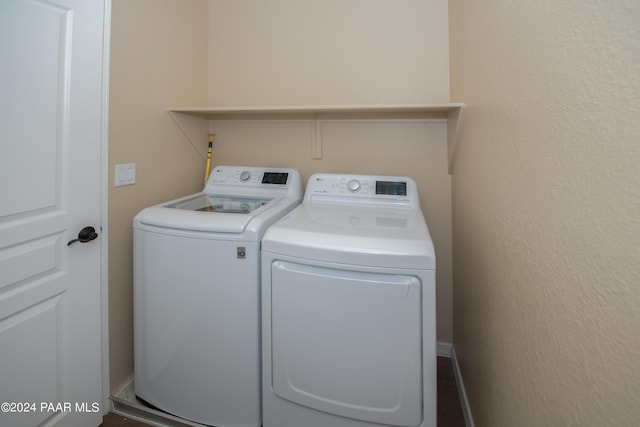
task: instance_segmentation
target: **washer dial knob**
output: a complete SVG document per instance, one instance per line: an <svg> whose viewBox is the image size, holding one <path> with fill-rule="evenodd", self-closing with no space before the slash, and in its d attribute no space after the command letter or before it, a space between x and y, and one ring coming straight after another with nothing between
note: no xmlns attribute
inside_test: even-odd
<svg viewBox="0 0 640 427"><path fill-rule="evenodd" d="M353 179L354 180L350 180L347 184L347 188L352 192L356 192L360 190L361 189L361 185L360 181Z"/></svg>
<svg viewBox="0 0 640 427"><path fill-rule="evenodd" d="M240 175L240 180L244 182L248 181L251 177L251 173L248 171L243 171Z"/></svg>

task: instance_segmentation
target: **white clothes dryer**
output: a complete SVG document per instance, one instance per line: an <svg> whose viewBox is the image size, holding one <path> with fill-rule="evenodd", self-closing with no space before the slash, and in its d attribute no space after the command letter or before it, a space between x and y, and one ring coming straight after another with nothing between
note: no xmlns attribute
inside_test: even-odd
<svg viewBox="0 0 640 427"><path fill-rule="evenodd" d="M262 246L262 347L263 427L329 427L436 426L436 368L435 257L432 241L421 210L415 182L408 177L395 177L317 174L309 178L303 203L271 227L264 236Z"/></svg>
<svg viewBox="0 0 640 427"><path fill-rule="evenodd" d="M292 169L220 166L214 168L202 192L145 209L134 218L134 295L135 393L139 398L163 411L190 421L209 425L254 427L261 426L260 366L260 240L268 227L299 204L302 198L302 187L299 173Z"/></svg>

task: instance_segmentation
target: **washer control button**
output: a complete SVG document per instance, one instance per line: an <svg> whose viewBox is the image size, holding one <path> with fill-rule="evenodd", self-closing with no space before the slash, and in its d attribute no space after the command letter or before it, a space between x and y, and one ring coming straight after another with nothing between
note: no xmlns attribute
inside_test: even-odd
<svg viewBox="0 0 640 427"><path fill-rule="evenodd" d="M350 180L347 184L348 189L352 192L356 192L360 190L361 186L361 185L360 181L353 179L355 180Z"/></svg>
<svg viewBox="0 0 640 427"><path fill-rule="evenodd" d="M251 173L248 171L242 171L240 175L240 180L244 182L248 181L251 177Z"/></svg>

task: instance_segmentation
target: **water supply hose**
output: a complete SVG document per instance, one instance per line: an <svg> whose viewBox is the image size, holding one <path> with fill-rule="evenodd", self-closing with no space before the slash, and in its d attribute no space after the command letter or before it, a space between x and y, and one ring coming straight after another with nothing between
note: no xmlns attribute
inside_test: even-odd
<svg viewBox="0 0 640 427"><path fill-rule="evenodd" d="M204 181L206 186L206 184L210 174L211 165L212 153L212 146L215 134L208 134L209 136L208 149L205 168L205 177Z"/></svg>

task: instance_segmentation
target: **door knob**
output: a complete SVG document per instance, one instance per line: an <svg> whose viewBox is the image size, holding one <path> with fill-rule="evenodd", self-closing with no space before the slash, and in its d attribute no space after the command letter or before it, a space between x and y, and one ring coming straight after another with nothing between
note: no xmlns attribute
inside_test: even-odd
<svg viewBox="0 0 640 427"><path fill-rule="evenodd" d="M85 243L95 239L98 237L98 233L96 233L95 228L90 226L83 228L79 233L77 238L72 240L68 242L68 246L73 244L77 242Z"/></svg>

